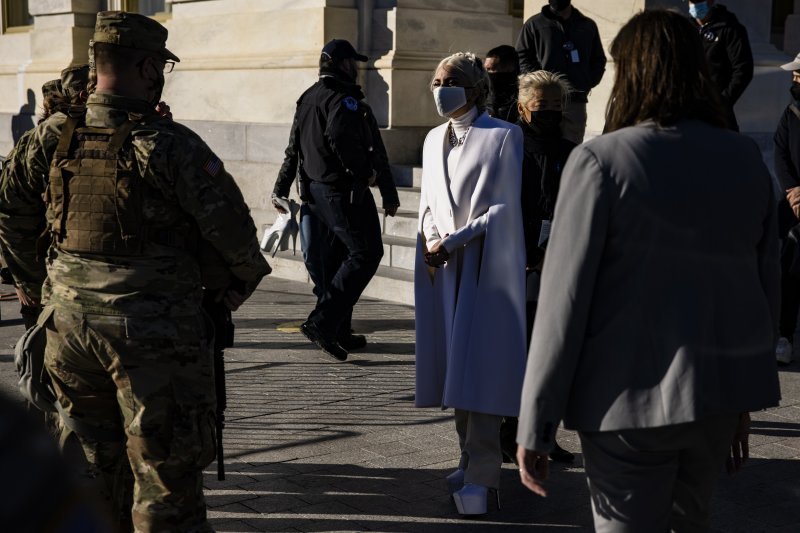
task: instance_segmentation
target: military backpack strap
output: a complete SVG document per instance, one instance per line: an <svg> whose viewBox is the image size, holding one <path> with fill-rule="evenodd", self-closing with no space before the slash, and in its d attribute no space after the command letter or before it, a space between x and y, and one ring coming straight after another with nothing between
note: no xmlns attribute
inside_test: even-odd
<svg viewBox="0 0 800 533"><path fill-rule="evenodd" d="M119 151L126 140L129 136L132 130L138 123L128 120L117 128L114 132L109 141L106 149L107 153L113 154Z"/></svg>
<svg viewBox="0 0 800 533"><path fill-rule="evenodd" d="M799 120L800 118L800 108L798 108L798 106L793 103L793 104L788 105L790 109Z"/></svg>
<svg viewBox="0 0 800 533"><path fill-rule="evenodd" d="M107 148L107 152L113 154L120 150L135 126L142 124L148 124L165 118L155 112L144 115L135 113L129 113L129 119L115 130L108 143Z"/></svg>
<svg viewBox="0 0 800 533"><path fill-rule="evenodd" d="M62 128L55 154L57 158L62 159L68 157L69 151L76 128L83 122L83 114L75 116L68 116Z"/></svg>

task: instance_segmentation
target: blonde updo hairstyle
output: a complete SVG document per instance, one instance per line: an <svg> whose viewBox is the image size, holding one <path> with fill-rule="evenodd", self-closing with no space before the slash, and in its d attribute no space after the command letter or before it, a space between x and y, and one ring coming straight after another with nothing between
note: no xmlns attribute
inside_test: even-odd
<svg viewBox="0 0 800 533"><path fill-rule="evenodd" d="M559 74L543 70L539 70L521 75L518 79L518 102L526 109L529 102L535 96L536 92L548 87L558 88L561 95L562 106L567 104L572 89L565 77Z"/></svg>
<svg viewBox="0 0 800 533"><path fill-rule="evenodd" d="M468 86L479 92L475 102L475 104L479 111L484 111L489 90L489 79L482 60L472 52L457 52L441 60L434 72L434 76L431 82L431 90L434 90L433 82L438 72L442 67L446 67L450 70L456 70L462 74Z"/></svg>

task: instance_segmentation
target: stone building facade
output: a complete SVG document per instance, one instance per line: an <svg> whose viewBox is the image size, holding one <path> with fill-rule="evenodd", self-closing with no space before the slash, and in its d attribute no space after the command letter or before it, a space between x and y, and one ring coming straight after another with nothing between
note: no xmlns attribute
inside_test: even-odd
<svg viewBox="0 0 800 533"><path fill-rule="evenodd" d="M275 218L268 199L283 155L296 99L316 78L320 48L332 37L347 38L371 58L359 77L380 124L402 193L405 217L386 221L387 251L382 277L393 281L373 294L408 290L416 213L418 169L422 139L429 128L439 123L428 87L436 63L451 51L468 50L481 54L499 44L514 44L523 20L540 10L545 0L2 0L0 41L0 152L7 153L20 133L32 125L41 104L40 86L72 61L84 61L97 10L125 9L156 17L170 30L168 46L182 61L168 77L164 95L177 119L196 130L212 146L238 181L260 227ZM775 68L799 51L800 43L792 29L800 26L800 0L722 0L748 28L756 60L756 77L736 109L743 131L757 138L768 155L772 131L788 98L789 74ZM633 12L660 4L686 10L683 0L573 0L573 4L597 22L606 47ZM604 110L613 76L613 66L610 62L603 83L590 96L589 136L602 131ZM296 257L278 261L277 273L293 277L304 276ZM773 13L783 13L784 20L774 21ZM393 298L408 301L410 295Z"/></svg>

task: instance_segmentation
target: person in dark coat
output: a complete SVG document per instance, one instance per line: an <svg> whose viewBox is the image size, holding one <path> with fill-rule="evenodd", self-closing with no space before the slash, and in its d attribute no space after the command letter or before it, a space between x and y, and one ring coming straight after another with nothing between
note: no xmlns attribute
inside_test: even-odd
<svg viewBox="0 0 800 533"><path fill-rule="evenodd" d="M526 255L526 307L527 337L530 342L538 299L540 274L556 203L562 171L571 152L577 145L562 135L561 126L564 104L570 93L570 85L562 75L541 70L520 76L517 108L519 115L518 123L524 134L524 150L521 193ZM504 454L510 462L515 458L517 425L517 418L506 417L501 427L501 443ZM561 462L572 462L575 456L556 444L550 455L551 459Z"/></svg>
<svg viewBox="0 0 800 533"><path fill-rule="evenodd" d="M733 107L753 78L754 65L752 53L746 28L738 20L736 16L723 5L717 4L715 0L697 1L689 1L689 15L700 33L711 76L719 91L724 107L729 128L735 131L740 131Z"/></svg>
<svg viewBox="0 0 800 533"><path fill-rule="evenodd" d="M564 107L562 129L564 136L576 143L582 143L586 127L587 117L586 106L590 90L599 84L605 71L606 59L596 23L571 5L571 0L549 0L548 4L543 6L541 12L528 19L524 24L516 44L522 74L543 70L563 75L573 89L569 100Z"/></svg>
<svg viewBox="0 0 800 533"><path fill-rule="evenodd" d="M490 116L512 123L516 123L519 117L517 107L517 80L520 71L517 51L511 45L500 45L487 52L484 61L484 65L490 81L490 88L486 104L486 109Z"/></svg>
<svg viewBox="0 0 800 533"><path fill-rule="evenodd" d="M792 268L793 258L800 258L800 244L796 237L800 235L800 136L800 53L794 61L780 66L784 70L792 72L792 82L790 87L791 101L783 113L774 136L775 149L774 156L775 172L781 188L787 196L779 203L779 234L784 241L782 263L780 337L776 350L776 358L779 364L790 364L793 359L792 343L800 309L800 272Z"/></svg>

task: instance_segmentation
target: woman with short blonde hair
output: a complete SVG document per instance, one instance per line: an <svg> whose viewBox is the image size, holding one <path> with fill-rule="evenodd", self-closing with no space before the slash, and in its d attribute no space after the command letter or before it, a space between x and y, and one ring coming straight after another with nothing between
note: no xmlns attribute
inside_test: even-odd
<svg viewBox="0 0 800 533"><path fill-rule="evenodd" d="M419 228L415 272L416 351L416 406L421 407L453 408L461 452L459 467L446 479L459 513L466 515L486 514L488 491L499 489L502 455L498 433L503 416L517 416L526 348L524 325L524 258L521 208L519 198L522 157L522 134L517 126L491 117L484 110L489 83L482 61L473 54L460 52L441 60L431 84L436 111L448 121L430 131L424 143Z"/></svg>
<svg viewBox="0 0 800 533"><path fill-rule="evenodd" d="M562 125L563 112L570 93L570 85L561 74L540 70L519 76L517 109L520 117L518 122L524 137L522 182L521 190L526 262L526 314L527 338L530 342L538 300L541 266L543 262L560 185L562 171L571 152L576 144L563 136ZM517 422L515 418L506 417L501 427L501 443L503 452L507 460L516 460L517 436ZM574 455L560 447L554 438L554 446L549 456L555 461L568 463L574 461Z"/></svg>

